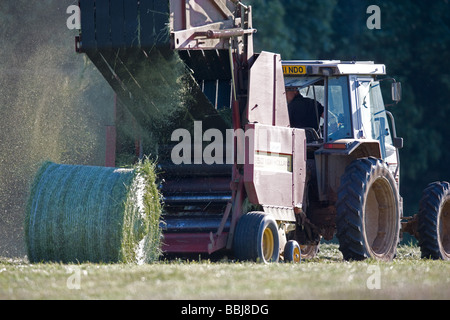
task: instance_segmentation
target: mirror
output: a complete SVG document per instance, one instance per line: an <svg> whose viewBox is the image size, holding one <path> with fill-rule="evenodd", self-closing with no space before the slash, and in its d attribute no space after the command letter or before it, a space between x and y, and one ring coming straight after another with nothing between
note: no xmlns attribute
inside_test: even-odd
<svg viewBox="0 0 450 320"><path fill-rule="evenodd" d="M395 137L394 139L393 137L393 143L394 147L398 149L402 149L403 147L403 138L399 137Z"/></svg>
<svg viewBox="0 0 450 320"><path fill-rule="evenodd" d="M392 85L391 89L392 91L392 100L397 103L401 101L402 99L402 90L401 83L399 82L393 82Z"/></svg>

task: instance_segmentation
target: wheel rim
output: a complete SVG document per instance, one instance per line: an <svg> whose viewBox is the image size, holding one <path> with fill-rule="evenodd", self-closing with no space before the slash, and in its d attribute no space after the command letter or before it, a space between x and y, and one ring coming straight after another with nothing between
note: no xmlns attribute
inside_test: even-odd
<svg viewBox="0 0 450 320"><path fill-rule="evenodd" d="M364 225L365 231L364 236L371 256L381 259L388 259L391 258L384 255L390 253L393 245L396 245L395 236L396 238L397 218L397 210L396 203L393 191L388 180L380 178L373 182L368 191L364 212Z"/></svg>
<svg viewBox="0 0 450 320"><path fill-rule="evenodd" d="M446 200L448 201L445 201L442 207L438 223L439 223L438 228L440 245L442 253L446 255L444 256L450 257L450 200Z"/></svg>
<svg viewBox="0 0 450 320"><path fill-rule="evenodd" d="M263 233L262 244L262 250L263 256L266 261L270 261L272 258L274 250L274 237L271 229L266 227Z"/></svg>
<svg viewBox="0 0 450 320"><path fill-rule="evenodd" d="M295 248L294 246L293 253L293 262L296 263L300 263L301 259L301 253L300 248L296 246Z"/></svg>

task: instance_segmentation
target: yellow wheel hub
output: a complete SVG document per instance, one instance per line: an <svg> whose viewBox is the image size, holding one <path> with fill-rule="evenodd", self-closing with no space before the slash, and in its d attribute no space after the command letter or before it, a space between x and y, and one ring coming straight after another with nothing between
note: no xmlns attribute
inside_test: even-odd
<svg viewBox="0 0 450 320"><path fill-rule="evenodd" d="M271 259L274 251L274 237L271 229L267 228L264 231L263 235L262 244L262 250L264 257L265 260L268 261Z"/></svg>
<svg viewBox="0 0 450 320"><path fill-rule="evenodd" d="M298 263L300 263L301 259L301 254L300 249L299 247L295 247L293 253L293 262Z"/></svg>

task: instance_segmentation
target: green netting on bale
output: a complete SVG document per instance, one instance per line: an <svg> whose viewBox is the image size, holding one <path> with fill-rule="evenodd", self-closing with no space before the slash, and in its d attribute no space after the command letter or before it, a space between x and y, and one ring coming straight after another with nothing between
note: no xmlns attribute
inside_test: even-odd
<svg viewBox="0 0 450 320"><path fill-rule="evenodd" d="M160 250L162 234L159 225L161 210L160 195L156 185L155 165L147 159L132 169L122 169L86 166L63 165L47 162L38 171L30 193L25 220L25 234L29 260L33 262L52 261L63 262L146 263L154 261L160 256Z"/></svg>

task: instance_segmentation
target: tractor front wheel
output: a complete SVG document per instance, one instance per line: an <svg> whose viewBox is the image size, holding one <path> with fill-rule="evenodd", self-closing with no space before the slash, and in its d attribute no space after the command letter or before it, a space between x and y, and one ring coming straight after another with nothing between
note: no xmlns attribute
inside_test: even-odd
<svg viewBox="0 0 450 320"><path fill-rule="evenodd" d="M418 217L418 223L419 245L421 249L422 258L450 260L450 184L447 182L433 182L423 192L422 198L420 202Z"/></svg>
<svg viewBox="0 0 450 320"><path fill-rule="evenodd" d="M384 161L374 158L363 158L354 161L347 168L341 179L341 183L338 193L338 200L336 205L337 215L336 227L341 251L345 260L362 260L368 258L373 258L378 260L389 261L394 258L399 240L401 214L400 209L400 198L394 178Z"/></svg>

